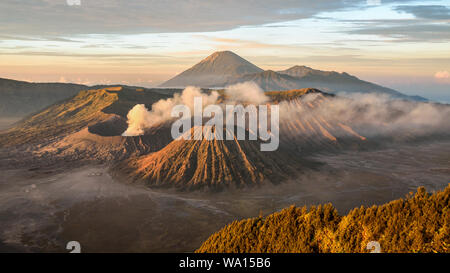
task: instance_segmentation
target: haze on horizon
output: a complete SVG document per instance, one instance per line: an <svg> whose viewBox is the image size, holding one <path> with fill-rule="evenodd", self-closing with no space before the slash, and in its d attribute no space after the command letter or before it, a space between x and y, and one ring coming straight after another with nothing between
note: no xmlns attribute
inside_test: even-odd
<svg viewBox="0 0 450 273"><path fill-rule="evenodd" d="M71 82L87 84L123 84L153 87L190 67L214 51L231 50L263 69L281 70L296 65L304 65L323 70L345 71L362 79L380 84L410 95L419 95L438 101L450 102L450 0L413 1L405 0L357 0L347 1L323 0L312 3L306 0L286 0L282 5L276 0L243 1L231 0L226 2L193 0L184 2L161 0L148 1L102 0L95 1L81 0L81 5L68 5L75 1L57 0L32 0L20 1L4 0L0 4L0 77L39 82Z"/></svg>

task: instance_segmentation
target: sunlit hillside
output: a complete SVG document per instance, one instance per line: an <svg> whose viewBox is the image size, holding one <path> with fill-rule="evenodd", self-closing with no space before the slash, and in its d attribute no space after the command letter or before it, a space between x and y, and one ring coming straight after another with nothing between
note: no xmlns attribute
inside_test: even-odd
<svg viewBox="0 0 450 273"><path fill-rule="evenodd" d="M265 217L255 218L233 222L208 238L196 252L227 252L235 253L258 252L268 253L305 252L370 252L366 247L371 240L379 242L382 252L450 252L450 184L445 190L432 194L427 193L423 187L419 188L416 194L378 206L355 208L344 216L339 215L336 209L330 204L315 206L308 208L291 207Z"/></svg>

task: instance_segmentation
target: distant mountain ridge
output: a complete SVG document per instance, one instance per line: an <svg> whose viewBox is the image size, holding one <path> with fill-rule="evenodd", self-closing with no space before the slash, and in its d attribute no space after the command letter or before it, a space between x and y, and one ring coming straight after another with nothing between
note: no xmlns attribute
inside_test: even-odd
<svg viewBox="0 0 450 273"><path fill-rule="evenodd" d="M280 91L296 89L300 89L296 78L286 74L282 74L271 70L267 70L259 73L249 74L238 77L231 78L225 85L230 85L243 82L252 81L259 85L263 90L268 91Z"/></svg>
<svg viewBox="0 0 450 273"><path fill-rule="evenodd" d="M252 81L256 83L265 91L281 91L294 89L311 88L317 88L332 93L371 93L384 94L396 98L418 101L428 101L424 98L419 96L409 96L392 89L381 86L376 84L361 80L356 77L345 72L325 71L318 70L305 66L301 66L297 65L285 70L280 71L264 70L249 62L232 52L228 51L223 51L214 53L189 69L162 84L161 87L183 87L191 85L207 88L212 86L217 88L248 81Z"/></svg>
<svg viewBox="0 0 450 273"><path fill-rule="evenodd" d="M51 105L76 96L79 92L84 90L105 89L116 87L121 87L127 89L131 89L147 91L164 95L170 95L181 90L177 89L159 88L146 88L119 84L115 85L102 85L88 86L80 84L68 83L37 83L0 78L0 117L24 117L40 111Z"/></svg>
<svg viewBox="0 0 450 273"><path fill-rule="evenodd" d="M277 72L279 73L288 75L293 77L302 78L308 76L332 76L333 78L337 78L344 79L342 78L351 79L357 79L357 77L351 75L345 72L341 73L340 73L333 71L324 71L313 69L309 67L305 66L296 65L292 67L285 70L279 71Z"/></svg>
<svg viewBox="0 0 450 273"><path fill-rule="evenodd" d="M396 98L418 101L428 101L424 98L419 96L409 96L392 89L362 80L345 72L341 73L330 71L316 70L306 66L294 66L288 69L280 71L264 70L244 59L231 51L220 51L211 55L189 69L162 84L160 90L153 88L152 91L164 94L172 94L178 90L167 87L184 87L190 85L206 88L222 88L228 85L249 81L253 81L266 91L279 91L308 88L316 88L331 93L369 93L384 94ZM34 83L0 78L0 117L23 117L39 111L53 104L77 95L81 90L108 88L105 84L91 87L85 85L68 83ZM118 86L134 89L139 88L119 84Z"/></svg>
<svg viewBox="0 0 450 273"><path fill-rule="evenodd" d="M345 72L326 71L316 70L306 66L294 66L286 70L278 71L278 73L291 76L295 78L297 82L302 88L306 86L310 88L316 88L333 93L343 92L344 93L382 93L393 97L421 101L427 101L427 99L417 96L409 96L392 89L381 86L376 84L361 80L358 78Z"/></svg>
<svg viewBox="0 0 450 273"><path fill-rule="evenodd" d="M239 77L235 77L229 80L225 85L231 85L248 81L252 81L259 85L264 91L281 91L294 89L315 88L331 93L371 93L384 94L396 98L421 101L427 101L427 99L417 96L409 96L401 93L395 90L391 89L358 79L358 78L347 73L340 73L332 71L323 71L311 69L307 70L298 70L296 66L286 70L277 72L270 70L258 73L244 75Z"/></svg>
<svg viewBox="0 0 450 273"><path fill-rule="evenodd" d="M82 90L87 89L87 86L78 84L60 83L33 83L0 78L0 116L4 117L9 116L16 116L18 117L30 114L46 107L52 104L74 96Z"/></svg>

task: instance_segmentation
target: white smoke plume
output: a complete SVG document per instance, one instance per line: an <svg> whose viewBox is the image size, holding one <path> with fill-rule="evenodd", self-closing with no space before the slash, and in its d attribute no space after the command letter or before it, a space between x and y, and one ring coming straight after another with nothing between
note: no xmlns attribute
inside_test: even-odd
<svg viewBox="0 0 450 273"><path fill-rule="evenodd" d="M252 82L243 82L245 83L240 83L226 87L225 92L226 97L227 95L227 100L231 101L242 102L252 103L256 105L262 104L268 101L269 99L264 92L256 83Z"/></svg>
<svg viewBox="0 0 450 273"><path fill-rule="evenodd" d="M324 97L319 93L313 93L301 97L301 103L284 101L280 103L280 123L282 127L284 122L292 122L297 119L313 119L324 120L328 123L335 124L344 124L349 126L360 134L367 137L371 136L400 135L411 134L416 136L442 132L446 133L450 132L450 107L445 105L391 99L387 96L376 94L355 94L350 97ZM141 104L135 106L128 114L128 128L122 135L127 136L142 135L146 129L173 119L170 114L174 105L183 104L193 110L194 97L202 97L204 106L219 103L219 93L214 91L210 93L202 93L200 89L195 87L188 87L180 94L175 94L173 98L158 101L152 105L151 111L147 110L145 106ZM261 88L253 82L246 82L227 87L224 92L226 99L225 104L249 103L257 105L267 103L269 99ZM318 105L314 103L317 99L321 101ZM309 108L308 105L316 105Z"/></svg>
<svg viewBox="0 0 450 273"><path fill-rule="evenodd" d="M136 136L144 134L144 130L172 119L171 114L172 108L176 105L182 104L188 106L192 111L193 109L194 97L202 97L204 107L218 102L219 92L213 91L209 94L202 93L200 88L194 87L188 87L183 90L181 94L176 93L173 98L158 101L152 105L151 112L143 104L139 104L133 107L129 112L127 116L128 120L128 129L121 135L126 136ZM234 104L238 102L252 103L257 105L268 101L268 97L265 95L263 90L256 84L252 82L246 82L226 87L225 92L228 104Z"/></svg>
<svg viewBox="0 0 450 273"><path fill-rule="evenodd" d="M143 104L139 104L133 107L129 112L127 116L128 120L128 129L121 135L126 136L136 136L144 134L144 130L172 119L171 114L172 108L176 105L182 104L187 106L192 110L195 97L202 97L204 107L208 105L216 103L219 96L219 94L214 91L209 94L202 93L200 89L196 87L186 87L181 94L177 93L171 98L163 100L160 100L152 105L151 112Z"/></svg>
<svg viewBox="0 0 450 273"><path fill-rule="evenodd" d="M331 123L342 123L349 126L365 136L402 136L409 134L416 136L438 133L446 133L450 132L450 107L446 105L400 100L394 100L387 96L376 94L355 94L348 98L336 96L325 99L313 107L307 107L307 104L313 102L322 95L315 93L306 95L300 99L301 104L294 103L285 101L280 103L280 123L294 119L322 118Z"/></svg>

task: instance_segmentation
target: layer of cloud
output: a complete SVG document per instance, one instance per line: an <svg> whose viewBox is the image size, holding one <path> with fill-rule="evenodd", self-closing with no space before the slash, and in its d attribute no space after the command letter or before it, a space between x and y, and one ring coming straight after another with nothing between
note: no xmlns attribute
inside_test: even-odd
<svg viewBox="0 0 450 273"><path fill-rule="evenodd" d="M450 124L447 119L450 114L450 107L437 104L416 102L400 100L392 100L387 96L376 94L353 94L350 98L346 98L338 96L322 101L318 107L310 108L304 107L300 104L288 102L284 102L280 103L280 123L300 119L307 120L311 118L316 119L322 118L331 124L345 124L349 126L361 135L368 137L390 136L401 138L407 136L412 136L416 137L426 135L432 135L436 133L448 133L450 129ZM305 103L315 101L319 94L308 94L299 100Z"/></svg>
<svg viewBox="0 0 450 273"><path fill-rule="evenodd" d="M257 105L262 104L268 101L269 99L264 93L264 92L256 83L252 82L243 82L245 83L240 83L230 86L226 87L225 93L229 100L246 103L246 102L250 102Z"/></svg>
<svg viewBox="0 0 450 273"><path fill-rule="evenodd" d="M386 26L364 27L360 29L354 30L349 31L349 33L354 34L378 35L379 36L412 42L417 41L426 41L430 42L435 41L446 41L450 40L450 24L407 24L409 25Z"/></svg>
<svg viewBox="0 0 450 273"><path fill-rule="evenodd" d="M450 73L447 71L439 71L435 73L434 77L437 79L450 79Z"/></svg>
<svg viewBox="0 0 450 273"><path fill-rule="evenodd" d="M181 94L178 93L174 94L173 98L163 99L153 104L150 111L143 104L139 104L133 107L129 112L127 116L129 125L127 129L123 134L125 136L135 136L144 134L145 130L174 119L171 115L173 108L177 105L186 105L194 114L194 97L202 97L203 107L213 104L219 104L219 95L215 90L210 93L203 93L200 88L191 86L184 89ZM264 92L259 86L252 82L246 82L227 87L225 90L226 104L233 104L248 103L258 105L266 102L268 99Z"/></svg>
<svg viewBox="0 0 450 273"><path fill-rule="evenodd" d="M324 0L320 1L298 0L286 0L281 3L277 0L255 0L245 1L233 0L223 1L213 0L207 1L197 0L185 1L155 0L151 1L145 0L109 0L81 1L81 5L71 6L63 0L31 0L15 1L8 0L0 2L0 32L4 34L12 34L19 33L23 35L63 35L95 33L121 33L188 32L215 31L231 29L246 25L256 25L280 22L311 17L321 12L346 9L364 4L366 0Z"/></svg>
<svg viewBox="0 0 450 273"><path fill-rule="evenodd" d="M388 17L383 19L383 15L380 11L380 16L376 17L360 18L351 18L339 19L339 21L352 24L352 28L344 31L350 34L365 35L375 35L383 39L382 42L444 42L450 40L450 5L426 5L424 0L421 4L407 4L408 1L382 1L382 4L391 4L385 7L391 9L392 15L385 15ZM387 10L385 13L390 14Z"/></svg>
<svg viewBox="0 0 450 273"><path fill-rule="evenodd" d="M173 98L163 99L153 104L150 112L143 104L139 104L133 107L129 112L127 116L128 120L128 128L123 134L123 136L135 136L144 134L145 130L152 127L163 123L172 119L171 113L173 108L177 105L184 105L190 108L192 113L194 106L194 97L202 97L203 106L205 106L216 103L219 96L215 91L210 94L202 93L200 89L196 87L188 87L180 94L176 93Z"/></svg>
<svg viewBox="0 0 450 273"><path fill-rule="evenodd" d="M403 12L413 14L415 17L420 18L428 19L443 20L449 20L450 18L450 8L446 6L438 5L419 5L415 6L411 5L401 5L403 6L398 6L394 9L401 12Z"/></svg>

